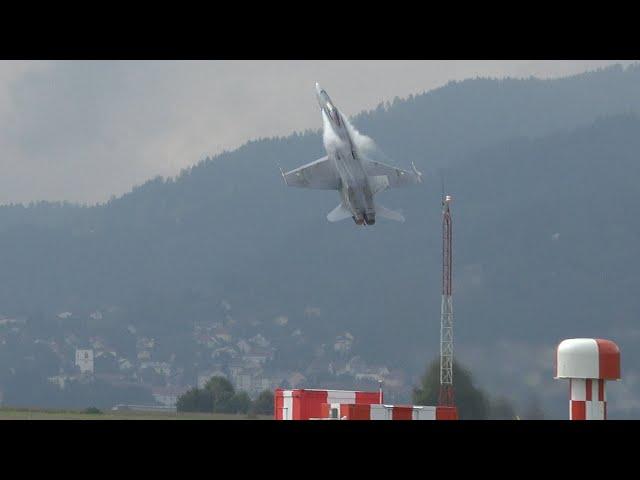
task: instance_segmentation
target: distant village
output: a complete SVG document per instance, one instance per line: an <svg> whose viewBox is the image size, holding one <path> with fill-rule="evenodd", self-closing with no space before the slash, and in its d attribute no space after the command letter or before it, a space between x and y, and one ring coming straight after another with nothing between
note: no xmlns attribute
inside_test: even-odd
<svg viewBox="0 0 640 480"><path fill-rule="evenodd" d="M245 391L254 399L261 391L279 388L312 388L320 385L325 388L374 389L384 386L386 398L407 397L410 382L401 370L382 365L372 365L353 353L354 335L347 330L335 336L331 342L307 346L313 351L305 365L300 362L278 362L296 367L289 369L279 368L274 360L284 343L294 343L305 335L299 328L292 329L285 338L275 341L256 326L250 334L234 333L234 321L223 320L196 323L191 332L192 347L196 354L197 362L193 365L181 365L174 355L158 355L156 338L140 334L134 325L128 325L127 330L135 340L135 355L123 353L100 336L81 337L68 330L60 339L48 338L34 338L33 343L50 351L59 361L58 373L47 377L49 383L63 391L72 382L87 382L99 380L117 387L128 386L144 387L150 391L157 405L174 409L179 396L194 387L203 388L207 381L214 376L226 377L238 391ZM25 328L26 320L0 316L0 349ZM284 329L289 321L284 315L271 320L271 327ZM63 321L73 317L73 312L56 313L57 320ZM92 321L100 321L104 313L96 311L89 315ZM185 376L185 370L197 373ZM0 386L0 405L2 401L2 390ZM312 309L305 314L315 314Z"/></svg>

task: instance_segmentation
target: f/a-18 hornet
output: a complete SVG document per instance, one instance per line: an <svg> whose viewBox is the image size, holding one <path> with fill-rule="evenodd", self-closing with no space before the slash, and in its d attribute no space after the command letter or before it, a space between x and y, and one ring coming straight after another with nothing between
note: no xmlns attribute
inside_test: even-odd
<svg viewBox="0 0 640 480"><path fill-rule="evenodd" d="M340 193L341 203L326 216L330 222L335 222L351 217L357 225L374 225L376 220L376 215L393 220L403 222L404 218L401 213L390 210L375 202L373 197L386 189L421 183L422 175L413 164L411 172L368 159L354 141L354 137L358 134L334 105L325 91L316 83L317 98L320 106L324 124L323 142L327 155L313 162L285 173L281 171L286 184L294 187L335 190Z"/></svg>

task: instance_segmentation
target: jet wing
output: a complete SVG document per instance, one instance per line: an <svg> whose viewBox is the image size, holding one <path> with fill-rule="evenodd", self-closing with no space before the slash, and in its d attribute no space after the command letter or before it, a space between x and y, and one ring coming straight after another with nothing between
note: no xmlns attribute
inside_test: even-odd
<svg viewBox="0 0 640 480"><path fill-rule="evenodd" d="M416 184L422 182L422 175L412 163L413 172L411 172L395 167L387 165L381 162L364 159L363 164L368 176L371 177L387 177L388 185L386 188L396 188Z"/></svg>
<svg viewBox="0 0 640 480"><path fill-rule="evenodd" d="M338 190L340 187L340 178L332 163L325 157L287 172L282 172L286 185L295 187L317 189Z"/></svg>

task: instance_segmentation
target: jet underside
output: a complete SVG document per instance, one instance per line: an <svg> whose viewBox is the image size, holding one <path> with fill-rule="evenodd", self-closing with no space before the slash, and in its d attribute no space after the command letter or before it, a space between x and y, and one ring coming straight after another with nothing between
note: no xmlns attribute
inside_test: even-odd
<svg viewBox="0 0 640 480"><path fill-rule="evenodd" d="M365 224L370 225L375 224L375 208L370 183L356 148L345 126L339 126L340 130L332 132L339 140L335 144L325 145L329 157L340 178L340 196L344 207L350 212L355 223L359 225ZM334 128L332 124L327 128Z"/></svg>
<svg viewBox="0 0 640 480"><path fill-rule="evenodd" d="M413 167L413 172L406 171L365 158L360 152L349 131L351 127L331 101L326 92L316 84L317 97L320 106L324 124L323 141L327 156L286 173L281 172L288 186L335 190L339 192L341 203L326 216L329 221L334 222L351 217L357 225L373 225L376 221L376 213L383 217L398 221L405 221L400 213L389 210L374 202L374 196L383 190L421 182L421 174Z"/></svg>

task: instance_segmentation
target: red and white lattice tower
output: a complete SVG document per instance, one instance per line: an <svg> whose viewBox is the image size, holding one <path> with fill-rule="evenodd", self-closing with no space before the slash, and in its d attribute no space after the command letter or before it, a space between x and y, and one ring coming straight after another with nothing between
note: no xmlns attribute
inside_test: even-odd
<svg viewBox="0 0 640 480"><path fill-rule="evenodd" d="M453 377L453 319L452 296L452 223L450 211L451 196L447 195L443 199L442 203L443 211L443 220L442 281L441 325L440 338L440 383L439 406L454 406Z"/></svg>
<svg viewBox="0 0 640 480"><path fill-rule="evenodd" d="M563 340L557 347L556 360L556 379L561 378L569 379L570 400L569 411L571 420L606 420L607 416L605 384L607 380L620 380L620 352L618 346L610 340L585 338Z"/></svg>

